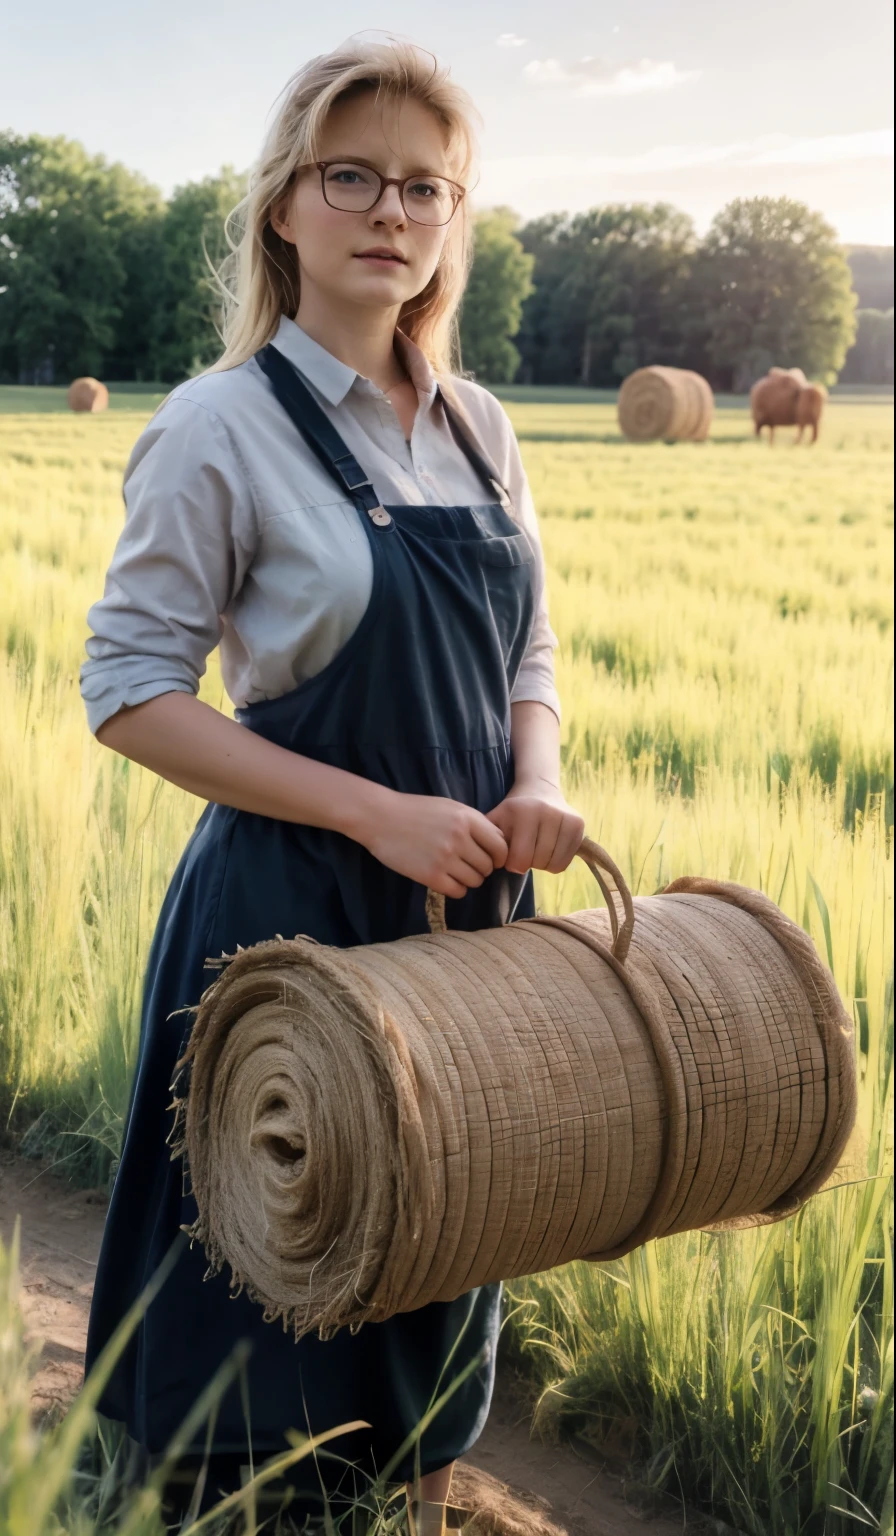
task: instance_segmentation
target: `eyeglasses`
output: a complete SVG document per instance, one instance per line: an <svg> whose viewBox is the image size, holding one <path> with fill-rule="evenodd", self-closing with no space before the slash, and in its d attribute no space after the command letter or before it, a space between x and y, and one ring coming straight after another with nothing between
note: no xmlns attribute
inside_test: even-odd
<svg viewBox="0 0 896 1536"><path fill-rule="evenodd" d="M450 222L465 191L463 187L445 177L425 173L402 178L385 177L372 168L358 162L336 161L319 161L312 164L320 171L322 193L328 205L336 210L360 213L370 211L380 199L386 187L393 185L398 187L402 207L411 221L430 226L440 226ZM296 171L313 168L310 164L296 167Z"/></svg>

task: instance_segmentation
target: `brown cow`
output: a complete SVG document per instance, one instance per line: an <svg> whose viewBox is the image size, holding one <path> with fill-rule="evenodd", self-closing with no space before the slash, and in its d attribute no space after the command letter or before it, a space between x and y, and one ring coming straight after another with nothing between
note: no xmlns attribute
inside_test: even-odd
<svg viewBox="0 0 896 1536"><path fill-rule="evenodd" d="M776 367L752 386L750 400L756 435L760 437L763 427L768 427L770 444L774 442L774 428L780 426L795 425L799 427L797 442L801 441L806 426L812 426L812 443L817 439L819 421L827 394L823 386L809 384L802 369L785 370Z"/></svg>
<svg viewBox="0 0 896 1536"><path fill-rule="evenodd" d="M777 366L773 366L768 371L768 377L788 377L796 380L802 385L806 385L808 381L803 370L797 367L789 369L784 369Z"/></svg>
<svg viewBox="0 0 896 1536"><path fill-rule="evenodd" d="M817 440L821 416L827 396L827 391L822 384L809 384L801 390L797 400L797 420L798 432L796 440L798 444L802 439L805 428L809 425L812 433L810 442L814 443Z"/></svg>

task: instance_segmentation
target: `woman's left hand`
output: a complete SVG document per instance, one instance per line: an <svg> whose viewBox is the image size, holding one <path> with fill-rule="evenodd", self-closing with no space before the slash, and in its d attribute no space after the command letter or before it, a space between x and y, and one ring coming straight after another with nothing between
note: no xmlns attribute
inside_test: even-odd
<svg viewBox="0 0 896 1536"><path fill-rule="evenodd" d="M509 849L503 868L515 873L524 873L533 868L558 873L565 870L576 855L584 834L585 821L566 801L558 787L541 778L527 782L519 780L504 800L487 813L487 817L504 835Z"/></svg>

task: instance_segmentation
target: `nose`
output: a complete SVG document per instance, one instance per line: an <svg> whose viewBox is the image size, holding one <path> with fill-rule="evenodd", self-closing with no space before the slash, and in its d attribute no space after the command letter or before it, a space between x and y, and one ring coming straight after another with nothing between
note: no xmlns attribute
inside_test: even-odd
<svg viewBox="0 0 896 1536"><path fill-rule="evenodd" d="M407 217L401 200L399 187L391 185L384 188L379 200L369 212L369 222L374 225L381 223L393 227L407 223Z"/></svg>

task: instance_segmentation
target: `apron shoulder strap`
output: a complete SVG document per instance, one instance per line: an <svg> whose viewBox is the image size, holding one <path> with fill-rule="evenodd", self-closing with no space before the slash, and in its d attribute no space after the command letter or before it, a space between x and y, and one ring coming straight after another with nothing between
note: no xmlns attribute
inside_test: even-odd
<svg viewBox="0 0 896 1536"><path fill-rule="evenodd" d="M375 522L386 516L375 490L361 466L314 398L295 366L272 344L268 344L255 354L255 360L268 378L278 399L323 466L352 497L362 503ZM437 385L437 393L453 436L484 485L494 494L504 509L511 509L511 499L492 465L480 448L469 426L447 399L441 387Z"/></svg>
<svg viewBox="0 0 896 1536"><path fill-rule="evenodd" d="M437 392L448 424L454 438L485 485L492 489L501 505L507 510L512 506L512 501L506 488L498 476L494 466L481 449L468 422L450 402L441 387L437 385Z"/></svg>
<svg viewBox="0 0 896 1536"><path fill-rule="evenodd" d="M317 403L296 369L279 350L270 343L255 354L255 360L272 384L277 398L321 463L354 499L360 501L376 522L384 510L368 477L335 428Z"/></svg>

